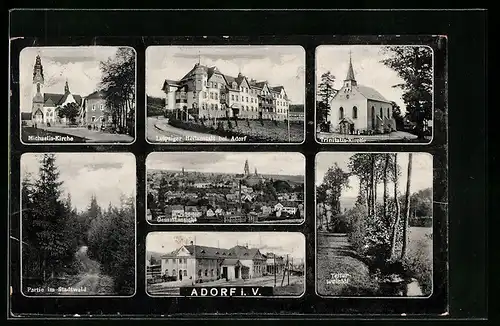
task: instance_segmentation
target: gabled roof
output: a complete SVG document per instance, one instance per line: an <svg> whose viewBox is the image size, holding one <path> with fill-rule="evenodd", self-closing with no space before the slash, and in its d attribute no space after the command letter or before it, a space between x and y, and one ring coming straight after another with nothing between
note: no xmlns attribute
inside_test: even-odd
<svg viewBox="0 0 500 326"><path fill-rule="evenodd" d="M227 249L206 246L192 245L187 245L183 246L188 250L190 254L198 258L219 258L226 257L228 253Z"/></svg>
<svg viewBox="0 0 500 326"><path fill-rule="evenodd" d="M53 106L57 106L60 105L65 102L65 101L69 94L44 93L44 102L47 107L48 105L53 103ZM82 101L82 97L80 95L76 95L72 94L73 97L78 105L81 105Z"/></svg>
<svg viewBox="0 0 500 326"><path fill-rule="evenodd" d="M359 85L355 86L363 96L368 99L382 102L391 103L390 101L389 101L382 95L376 90L370 87Z"/></svg>
<svg viewBox="0 0 500 326"><path fill-rule="evenodd" d="M103 91L94 91L94 92L88 95L85 99L104 99L105 97L105 95Z"/></svg>
<svg viewBox="0 0 500 326"><path fill-rule="evenodd" d="M228 252L240 259L253 259L257 257L255 256L262 256L258 248L248 248L245 246L238 245L234 247L228 250L230 251Z"/></svg>

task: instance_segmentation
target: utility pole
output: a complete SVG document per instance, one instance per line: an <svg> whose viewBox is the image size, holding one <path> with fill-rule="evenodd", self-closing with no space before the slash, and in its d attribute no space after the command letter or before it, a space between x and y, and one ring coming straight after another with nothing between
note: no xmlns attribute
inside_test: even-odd
<svg viewBox="0 0 500 326"><path fill-rule="evenodd" d="M290 142L291 141L290 128L289 110L289 107L287 107L287 128L288 138L288 142Z"/></svg>
<svg viewBox="0 0 500 326"><path fill-rule="evenodd" d="M273 259L274 263L273 264L274 280L274 287L276 287L276 280L277 282L276 277L276 256L273 252Z"/></svg>
<svg viewBox="0 0 500 326"><path fill-rule="evenodd" d="M288 286L290 283L290 266L288 262L288 253L287 255L287 264L288 268L287 270L288 278L287 282L288 280Z"/></svg>

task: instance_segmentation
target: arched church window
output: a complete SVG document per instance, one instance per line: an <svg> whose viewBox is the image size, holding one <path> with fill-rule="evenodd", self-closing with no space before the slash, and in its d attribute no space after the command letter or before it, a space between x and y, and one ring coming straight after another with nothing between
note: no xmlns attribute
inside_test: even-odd
<svg viewBox="0 0 500 326"><path fill-rule="evenodd" d="M357 119L358 115L357 108L355 105L352 110L352 115L353 119Z"/></svg>
<svg viewBox="0 0 500 326"><path fill-rule="evenodd" d="M344 117L344 111L343 107L340 107L339 110L339 115L340 119L343 119Z"/></svg>
<svg viewBox="0 0 500 326"><path fill-rule="evenodd" d="M40 83L37 83L37 93L40 93Z"/></svg>
<svg viewBox="0 0 500 326"><path fill-rule="evenodd" d="M390 118L391 118L390 113L390 108L387 108L387 117Z"/></svg>
<svg viewBox="0 0 500 326"><path fill-rule="evenodd" d="M382 119L383 115L383 108L380 108L380 116Z"/></svg>

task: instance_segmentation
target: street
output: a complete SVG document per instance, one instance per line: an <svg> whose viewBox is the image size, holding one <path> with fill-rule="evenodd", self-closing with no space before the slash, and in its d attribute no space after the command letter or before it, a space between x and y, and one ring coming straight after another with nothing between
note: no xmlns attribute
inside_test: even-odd
<svg viewBox="0 0 500 326"><path fill-rule="evenodd" d="M179 128L174 127L168 124L166 119L162 117L147 117L147 137L150 142L194 142L190 140L185 140L185 137L201 138L195 142L202 142L201 139L213 136L209 134L205 133L200 133ZM222 137L215 136L218 140ZM169 139L167 140L161 140L163 139Z"/></svg>
<svg viewBox="0 0 500 326"><path fill-rule="evenodd" d="M82 138L86 138L86 142L103 142L107 143L120 142L131 142L135 139L132 136L124 134L115 134L100 132L102 131L88 130L87 128L81 127L72 128L68 127L46 127L40 128L39 128L50 132L54 132Z"/></svg>

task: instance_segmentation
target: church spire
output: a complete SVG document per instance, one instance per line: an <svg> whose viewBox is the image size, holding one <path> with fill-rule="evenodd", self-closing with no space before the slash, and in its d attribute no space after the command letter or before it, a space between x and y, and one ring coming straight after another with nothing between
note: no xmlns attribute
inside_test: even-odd
<svg viewBox="0 0 500 326"><path fill-rule="evenodd" d="M250 174L249 169L249 165L248 160L245 160L244 170L244 174L247 175L249 175Z"/></svg>
<svg viewBox="0 0 500 326"><path fill-rule="evenodd" d="M69 87L68 82L66 79L65 86L64 90L65 94L70 94L70 90Z"/></svg>
<svg viewBox="0 0 500 326"><path fill-rule="evenodd" d="M354 70L353 71L352 59L351 50L349 53L349 66L346 78L345 80L348 81L355 81Z"/></svg>
<svg viewBox="0 0 500 326"><path fill-rule="evenodd" d="M43 75L43 67L41 61L41 59L39 55L37 55L35 60L35 64L33 70L33 81L36 82L41 82L43 83L44 76Z"/></svg>

